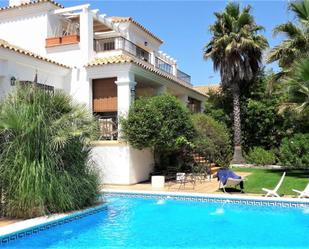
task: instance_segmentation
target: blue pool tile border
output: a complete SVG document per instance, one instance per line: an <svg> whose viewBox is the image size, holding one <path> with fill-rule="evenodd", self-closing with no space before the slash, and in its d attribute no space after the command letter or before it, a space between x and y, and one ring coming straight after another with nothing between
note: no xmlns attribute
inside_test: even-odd
<svg viewBox="0 0 309 249"><path fill-rule="evenodd" d="M107 205L104 204L97 207L87 209L58 219L41 224L27 228L11 233L6 235L0 236L0 245L8 243L27 236L30 236L57 226L65 224L91 215L107 210Z"/></svg>
<svg viewBox="0 0 309 249"><path fill-rule="evenodd" d="M122 192L104 192L104 197L118 197L141 198L150 198L167 199L202 202L219 203L244 204L246 205L257 206L271 206L275 207L294 208L300 207L305 208L309 208L309 202L304 202L295 200L291 201L281 200L280 199L276 200L257 199L243 198L239 199L235 197L234 198L224 197L195 196L187 195L175 195L152 193L144 193Z"/></svg>

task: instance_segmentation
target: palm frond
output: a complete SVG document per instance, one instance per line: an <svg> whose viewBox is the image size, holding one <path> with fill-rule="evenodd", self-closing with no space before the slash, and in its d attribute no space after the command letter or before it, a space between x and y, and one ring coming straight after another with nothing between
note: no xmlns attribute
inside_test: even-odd
<svg viewBox="0 0 309 249"><path fill-rule="evenodd" d="M290 3L289 7L296 15L302 24L308 25L309 23L309 1L307 0L303 0L301 1L295 1L291 3Z"/></svg>
<svg viewBox="0 0 309 249"><path fill-rule="evenodd" d="M287 37L291 39L296 37L303 36L304 36L304 34L303 30L302 30L291 22L287 22L287 23L282 24L275 27L273 31L273 34L274 36L280 34L278 33L282 33L286 35L287 35Z"/></svg>

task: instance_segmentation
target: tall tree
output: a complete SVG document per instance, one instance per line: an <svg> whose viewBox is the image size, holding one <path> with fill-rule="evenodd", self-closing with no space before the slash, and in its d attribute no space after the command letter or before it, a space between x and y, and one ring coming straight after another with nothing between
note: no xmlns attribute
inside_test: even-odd
<svg viewBox="0 0 309 249"><path fill-rule="evenodd" d="M279 79L283 76L288 74L290 70L293 63L298 59L302 57L306 57L309 52L309 0L303 0L299 1L294 1L289 4L289 8L295 15L297 19L297 22L288 22L277 26L273 31L274 35L282 34L286 36L286 39L276 46L269 51L267 58L267 62L270 63L277 61L279 62L279 65L282 69L282 71L278 73L276 79Z"/></svg>
<svg viewBox="0 0 309 249"><path fill-rule="evenodd" d="M210 42L205 46L204 55L205 60L211 58L213 62L215 71L220 71L221 77L221 83L223 88L231 90L233 97L234 134L234 150L233 163L240 163L244 161L242 156L241 141L240 89L247 86L254 78L259 70L261 62L263 50L268 47L268 43L264 36L259 33L264 27L257 25L251 13L251 6L247 6L241 10L239 4L230 2L227 5L223 12L218 12L214 13L217 19L214 24L210 26L210 30L213 36Z"/></svg>

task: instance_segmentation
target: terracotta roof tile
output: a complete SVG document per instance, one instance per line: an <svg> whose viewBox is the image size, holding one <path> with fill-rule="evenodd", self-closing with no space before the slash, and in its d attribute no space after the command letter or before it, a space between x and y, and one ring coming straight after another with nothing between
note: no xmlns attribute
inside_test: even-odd
<svg viewBox="0 0 309 249"><path fill-rule="evenodd" d="M211 84L213 85L198 86L194 86L194 89L205 95L207 95L210 91L217 92L220 90L220 85L218 84Z"/></svg>
<svg viewBox="0 0 309 249"><path fill-rule="evenodd" d="M103 65L112 64L119 64L132 63L152 72L153 72L163 77L173 81L189 89L194 91L199 94L200 94L204 96L206 95L196 90L185 82L181 80L174 76L157 69L152 65L139 59L126 54L120 54L122 55L118 55L107 57L97 58L91 62L87 65L85 66L90 67Z"/></svg>
<svg viewBox="0 0 309 249"><path fill-rule="evenodd" d="M4 40L0 39L0 48L8 49L9 50L25 55L41 60L47 62L63 67L67 68L71 68L70 67L61 63L54 61L50 59L34 53L11 44Z"/></svg>
<svg viewBox="0 0 309 249"><path fill-rule="evenodd" d="M163 43L163 42L160 38L155 35L150 31L142 25L136 21L131 17L118 17L114 16L116 17L111 17L113 23L119 23L130 22L134 24L140 28L148 34L157 40L161 43Z"/></svg>
<svg viewBox="0 0 309 249"><path fill-rule="evenodd" d="M0 11L5 10L14 9L24 7L26 7L42 3L44 3L48 2L60 8L65 8L62 5L52 0L34 0L36 1L32 1L20 4L21 5L8 6L0 8Z"/></svg>
<svg viewBox="0 0 309 249"><path fill-rule="evenodd" d="M134 62L134 58L130 56L123 54L114 56L107 57L97 58L88 64L87 66L95 66L109 64L114 64L129 63Z"/></svg>

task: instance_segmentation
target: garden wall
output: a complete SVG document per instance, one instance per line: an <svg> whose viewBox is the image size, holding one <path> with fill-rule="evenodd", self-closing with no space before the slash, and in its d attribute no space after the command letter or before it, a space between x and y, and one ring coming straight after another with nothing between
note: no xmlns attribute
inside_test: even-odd
<svg viewBox="0 0 309 249"><path fill-rule="evenodd" d="M153 170L154 165L153 154L149 149L145 150L138 150L133 148L127 144L123 142L115 141L99 141L93 143L92 158L96 165L99 171L101 184L135 184L149 179L149 175Z"/></svg>

